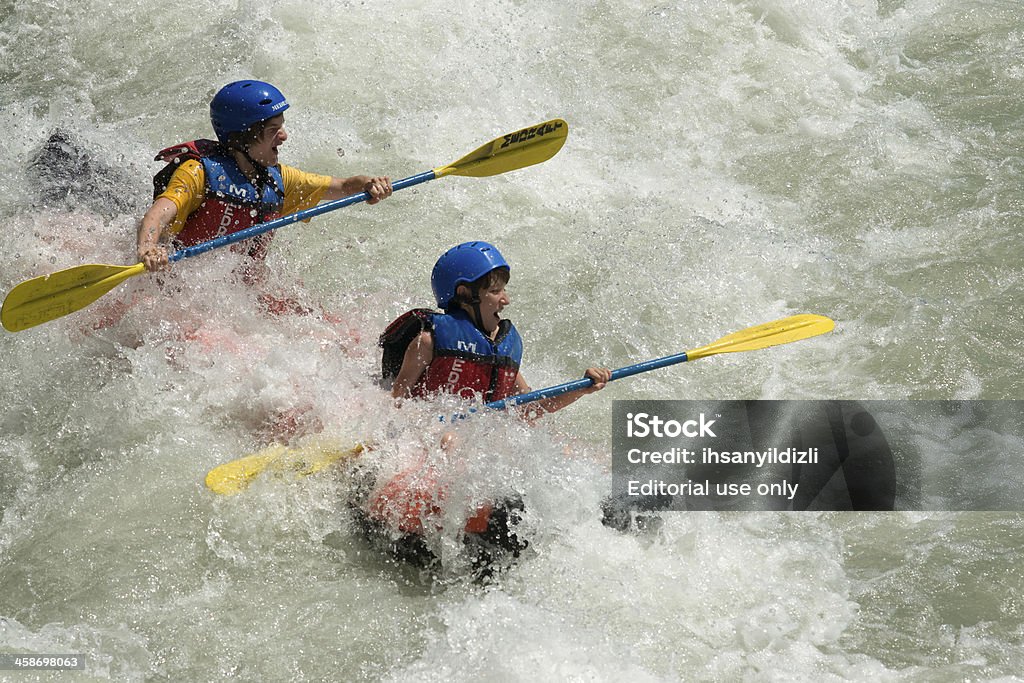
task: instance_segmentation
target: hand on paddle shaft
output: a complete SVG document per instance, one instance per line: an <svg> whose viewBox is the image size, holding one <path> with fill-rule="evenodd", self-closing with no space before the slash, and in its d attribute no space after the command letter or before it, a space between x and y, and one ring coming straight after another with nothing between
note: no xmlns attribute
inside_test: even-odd
<svg viewBox="0 0 1024 683"><path fill-rule="evenodd" d="M632 365L609 372L607 382L671 365L714 355L756 350L794 342L831 332L835 323L827 317L811 314L801 314L748 328L721 338L714 342L690 351ZM216 493L227 495L241 492L260 474L268 469L293 471L303 475L318 471L329 464L357 456L365 448L361 444L349 449L335 448L292 449L273 447L263 452L246 456L213 469L206 475L206 486ZM588 377L486 404L486 408L499 409L564 395L574 391L596 390L594 376ZM450 417L451 421L468 418L468 413ZM290 463L300 463L301 467L293 467ZM309 463L315 463L316 470Z"/></svg>
<svg viewBox="0 0 1024 683"><path fill-rule="evenodd" d="M90 264L31 279L15 286L5 298L0 316L4 328L12 332L20 331L58 318L84 308L128 278L146 271L146 264L145 260L131 266ZM564 144L568 134L568 125L562 119L555 119L496 138L451 164L433 169L392 183L393 190L403 189L449 175L484 177L496 175L543 162L555 155ZM269 231L357 203L375 199L367 190L331 201L206 242L181 249L168 256L169 263L250 238Z"/></svg>
<svg viewBox="0 0 1024 683"><path fill-rule="evenodd" d="M532 403L530 407L523 409L523 417L531 423L542 415L560 410L586 395L593 393L602 389L612 380L612 371L602 367L591 367L585 371L583 384L577 388L566 392L552 395L546 395Z"/></svg>

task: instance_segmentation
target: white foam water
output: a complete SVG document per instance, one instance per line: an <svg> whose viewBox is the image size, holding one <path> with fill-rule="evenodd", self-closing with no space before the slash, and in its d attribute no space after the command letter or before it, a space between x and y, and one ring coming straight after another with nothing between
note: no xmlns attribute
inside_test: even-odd
<svg viewBox="0 0 1024 683"><path fill-rule="evenodd" d="M610 414L614 398L1011 399L1020 398L1021 172L1021 21L1016 3L942 1L535 2L253 3L10 3L0 18L1 121L8 136L0 164L0 277L5 291L29 277L85 263L132 263L135 224L148 203L155 150L209 133L206 104L219 85L248 76L273 81L290 99L282 162L335 175L386 173L397 179L443 165L502 133L557 116L570 122L565 149L545 164L487 179L449 177L279 231L270 256L271 286L341 316L341 326L307 316L266 316L232 273L238 258L225 248L177 263L170 277L135 277L82 312L0 339L4 380L0 394L0 652L84 653L89 680L789 680L1014 680L1021 670L1022 526L1011 513L666 513L655 535L625 535L600 524L600 503L610 490ZM446 247L472 238L495 242L512 264L510 316L527 341L523 373L535 388L574 379L591 363L617 367L703 345L731 331L799 312L824 313L838 322L830 335L765 351L718 357L625 379L530 428L504 415L464 422L451 507L431 541L443 562L428 573L391 561L361 540L348 507L349 481L329 474L285 482L261 478L245 495L218 498L202 485L208 469L258 449L288 426L347 442L373 438L375 462L394 471L423 453L440 460L438 416L455 404L393 406L376 382L378 333L409 307L430 305L429 268ZM514 566L486 586L468 579L458 532L462 512L508 489L520 492L531 545ZM37 162L47 138L63 130L71 159ZM1007 461L1021 455L1007 438Z"/></svg>

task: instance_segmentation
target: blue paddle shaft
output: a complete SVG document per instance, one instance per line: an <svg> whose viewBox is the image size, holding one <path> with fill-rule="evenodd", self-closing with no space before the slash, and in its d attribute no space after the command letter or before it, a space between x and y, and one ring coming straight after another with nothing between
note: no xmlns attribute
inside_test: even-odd
<svg viewBox="0 0 1024 683"><path fill-rule="evenodd" d="M195 256L220 247L236 243L293 223L306 220L354 204L367 201L373 197L365 191L350 196L319 204L313 207L250 227L243 230L216 238L212 240L184 248L170 255L168 261L173 262L189 257ZM433 169L395 182L391 185L395 191L436 179L436 174Z"/></svg>
<svg viewBox="0 0 1024 683"><path fill-rule="evenodd" d="M487 403L483 407L498 410L503 410L510 406L519 405L560 395L588 387L594 384L592 379L586 377L580 379ZM689 359L686 352L642 362L611 371L610 381L616 380L668 366L685 362ZM466 418L471 414L478 412L474 407L465 414L451 415L450 422ZM445 416L440 416L440 421L445 422Z"/></svg>
<svg viewBox="0 0 1024 683"><path fill-rule="evenodd" d="M588 387L595 383L592 379L586 377L581 379L518 395L485 404L485 408L498 409L504 409L511 405L518 405L560 395ZM661 358L645 361L612 371L610 381L620 379L653 370L688 361L686 352Z"/></svg>

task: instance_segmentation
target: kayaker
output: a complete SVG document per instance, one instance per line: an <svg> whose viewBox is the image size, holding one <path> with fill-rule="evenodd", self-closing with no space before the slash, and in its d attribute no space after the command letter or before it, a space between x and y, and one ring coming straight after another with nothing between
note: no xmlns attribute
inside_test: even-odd
<svg viewBox="0 0 1024 683"><path fill-rule="evenodd" d="M380 340L383 351L382 369L385 380L394 380L390 391L395 398L424 397L437 392L451 393L468 398L481 397L488 402L532 391L520 370L523 342L511 321L501 318L501 312L511 303L506 287L510 277L510 267L495 246L485 242L475 241L461 244L448 250L434 265L431 281L436 303L445 313L424 309L409 311L389 325ZM583 396L603 389L612 374L607 368L591 367L584 374L595 382L583 389L527 404L523 409L524 417L530 420L565 407Z"/></svg>
<svg viewBox="0 0 1024 683"><path fill-rule="evenodd" d="M422 308L409 311L389 325L379 341L383 349L382 369L385 380L394 380L390 391L396 399L425 398L443 392L475 400L492 401L531 391L520 370L524 343L512 323L500 316L511 301L506 289L511 269L496 247L483 241L465 242L444 252L434 267L431 280L435 301L444 313ZM426 564L434 560L424 537L441 515L440 505L447 495L425 463L419 463L378 486L375 480L365 488L372 489L356 509L369 535L384 542L397 556ZM513 493L507 499L483 505L466 521L464 540L472 549L471 561L480 577L490 575L498 555L516 557L529 544L515 532L524 503ZM542 415L565 407L583 396L603 389L612 376L606 367L590 367L585 374L595 383L577 391L529 403L520 408L522 416L531 422ZM453 432L442 438L442 448L450 448Z"/></svg>
<svg viewBox="0 0 1024 683"><path fill-rule="evenodd" d="M154 178L155 200L141 221L137 237L137 256L150 272L168 268L168 249L165 240L170 239L174 249L193 245L331 200L366 191L373 197L367 203L374 204L392 195L390 177L361 175L344 178L312 174L279 163L279 148L288 138L283 114L290 106L280 90L266 82L242 79L222 87L210 104L211 122L218 141L197 140L176 145L161 151L156 158L169 164ZM266 233L235 245L249 256L241 274L247 283L258 283L264 279L264 257L273 233Z"/></svg>

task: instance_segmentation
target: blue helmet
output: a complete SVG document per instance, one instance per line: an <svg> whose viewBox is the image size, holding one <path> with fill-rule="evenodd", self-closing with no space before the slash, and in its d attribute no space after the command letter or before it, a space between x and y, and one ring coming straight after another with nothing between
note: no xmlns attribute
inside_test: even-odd
<svg viewBox="0 0 1024 683"><path fill-rule="evenodd" d="M255 124L278 115L289 107L287 100L277 88L265 82L253 80L235 81L225 86L215 95L210 105L211 122L218 140L223 143L227 141L229 134L246 130Z"/></svg>
<svg viewBox="0 0 1024 683"><path fill-rule="evenodd" d="M446 310L450 307L459 284L469 284L498 268L511 268L495 246L479 240L460 244L450 249L439 258L432 271L431 280L432 289L438 306Z"/></svg>

